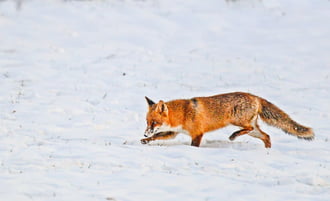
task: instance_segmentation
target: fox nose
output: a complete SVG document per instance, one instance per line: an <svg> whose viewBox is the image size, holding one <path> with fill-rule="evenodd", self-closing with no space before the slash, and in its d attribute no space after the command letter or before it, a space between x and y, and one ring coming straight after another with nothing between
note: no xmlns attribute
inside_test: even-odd
<svg viewBox="0 0 330 201"><path fill-rule="evenodd" d="M153 128L152 130L149 126L145 131L144 135L145 137L149 137L151 135L149 134L153 132Z"/></svg>
<svg viewBox="0 0 330 201"><path fill-rule="evenodd" d="M144 137L148 137L147 133L149 133L149 129L147 128L144 133Z"/></svg>

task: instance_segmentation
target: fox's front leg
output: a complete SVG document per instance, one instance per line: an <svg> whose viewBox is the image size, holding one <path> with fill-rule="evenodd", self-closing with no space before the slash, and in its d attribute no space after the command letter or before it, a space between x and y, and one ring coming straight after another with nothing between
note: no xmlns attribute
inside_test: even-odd
<svg viewBox="0 0 330 201"><path fill-rule="evenodd" d="M150 141L159 140L163 140L172 139L176 137L178 133L176 132L168 131L170 132L163 132L155 134L153 136L142 139L141 138L141 143L144 144L146 144L150 142Z"/></svg>
<svg viewBox="0 0 330 201"><path fill-rule="evenodd" d="M191 146L194 146L199 147L203 136L203 134L198 134L200 135L193 136L192 139Z"/></svg>

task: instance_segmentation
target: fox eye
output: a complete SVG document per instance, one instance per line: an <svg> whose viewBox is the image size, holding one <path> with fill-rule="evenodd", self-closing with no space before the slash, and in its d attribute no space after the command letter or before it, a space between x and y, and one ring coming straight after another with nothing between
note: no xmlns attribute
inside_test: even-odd
<svg viewBox="0 0 330 201"><path fill-rule="evenodd" d="M154 121L150 124L153 126L154 126L158 123L155 121Z"/></svg>

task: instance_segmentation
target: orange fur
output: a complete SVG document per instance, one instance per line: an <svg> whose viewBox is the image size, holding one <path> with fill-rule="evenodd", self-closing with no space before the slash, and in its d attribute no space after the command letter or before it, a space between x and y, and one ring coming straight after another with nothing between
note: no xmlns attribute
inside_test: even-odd
<svg viewBox="0 0 330 201"><path fill-rule="evenodd" d="M190 99L183 99L166 102L160 100L157 104L146 97L149 107L147 115L147 124L146 135L148 137L141 140L142 144L154 140L174 138L180 132L190 135L192 139L191 146L199 146L204 133L211 131L230 125L241 127L241 130L235 132L230 136L230 140L234 140L236 137L247 134L260 139L264 142L266 148L271 148L271 143L269 135L262 131L257 124L258 116L268 124L280 128L287 133L307 140L311 140L315 137L312 129L301 125L292 120L287 114L271 103L264 99L248 93L237 92L205 97L198 97Z"/></svg>

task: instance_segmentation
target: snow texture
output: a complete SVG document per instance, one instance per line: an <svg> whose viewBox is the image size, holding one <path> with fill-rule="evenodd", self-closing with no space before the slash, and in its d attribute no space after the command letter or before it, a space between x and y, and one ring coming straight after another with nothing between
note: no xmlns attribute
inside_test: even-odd
<svg viewBox="0 0 330 201"><path fill-rule="evenodd" d="M264 201L291 200L320 201L330 200L330 56L330 2L326 0L226 0L175 0L110 0L78 1L43 0L0 1L0 199L10 201L39 201L98 200L127 201L146 200L165 201L172 200L207 201L232 200L236 201L257 200ZM271 136L273 148L266 149L260 140L243 135L232 142L227 139L238 128L231 126L205 135L200 148L190 147L190 137L181 134L174 140L152 142L148 145L139 144L146 126L145 117L147 106L144 95L156 101L212 95L233 91L245 91L264 97L284 110L297 122L313 128L316 136L314 141L306 141L287 135L280 130L261 123L261 128Z"/></svg>

